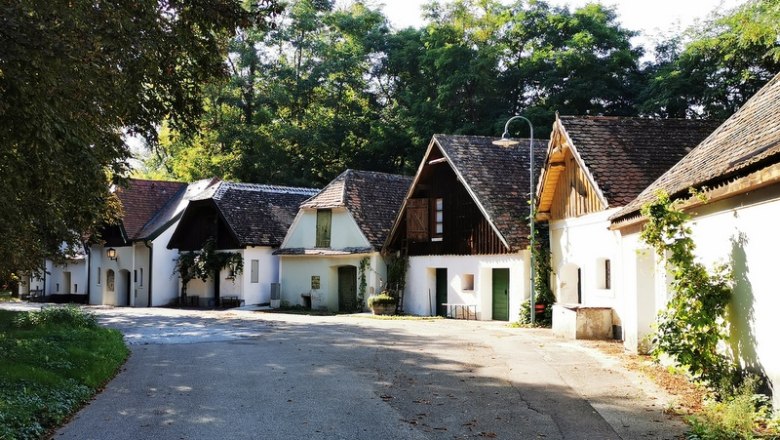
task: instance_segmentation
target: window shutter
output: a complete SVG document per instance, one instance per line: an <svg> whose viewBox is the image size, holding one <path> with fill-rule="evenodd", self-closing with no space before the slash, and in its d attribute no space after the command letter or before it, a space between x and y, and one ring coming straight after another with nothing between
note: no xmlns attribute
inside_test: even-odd
<svg viewBox="0 0 780 440"><path fill-rule="evenodd" d="M414 199L409 199L407 204L406 215L407 238L412 241L427 241L429 238L429 223L428 218L429 212L428 203L428 199L424 198L418 198Z"/></svg>
<svg viewBox="0 0 780 440"><path fill-rule="evenodd" d="M331 239L331 226L332 214L331 210L318 210L317 213L316 238L316 247L325 248L329 248Z"/></svg>

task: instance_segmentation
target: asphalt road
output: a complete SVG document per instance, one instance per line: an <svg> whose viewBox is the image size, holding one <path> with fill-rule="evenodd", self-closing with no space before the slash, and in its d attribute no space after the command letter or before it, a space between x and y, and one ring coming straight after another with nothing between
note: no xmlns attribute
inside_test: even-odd
<svg viewBox="0 0 780 440"><path fill-rule="evenodd" d="M354 316L316 317L249 312L194 312L160 309L94 309L104 323L122 330L133 352L124 369L98 397L52 437L56 439L423 439L653 439L676 438L685 431L681 422L662 413L666 404L660 392L613 361L580 344L556 340L545 330L509 329L499 324L447 320L425 321L387 321Z"/></svg>

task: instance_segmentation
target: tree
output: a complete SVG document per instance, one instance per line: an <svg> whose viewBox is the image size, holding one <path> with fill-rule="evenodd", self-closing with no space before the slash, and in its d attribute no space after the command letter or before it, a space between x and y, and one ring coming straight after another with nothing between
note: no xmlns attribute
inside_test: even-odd
<svg viewBox="0 0 780 440"><path fill-rule="evenodd" d="M662 54L661 61L649 69L649 83L641 98L641 108L644 113L670 117L696 117L724 119L731 115L780 70L780 0L752 0L737 9L708 21L701 25L688 31L690 41L683 49L682 38L662 43L657 51Z"/></svg>
<svg viewBox="0 0 780 440"><path fill-rule="evenodd" d="M38 268L46 257L64 257L100 224L118 212L110 203L109 183L118 181L127 170L128 151L124 141L127 135L142 135L153 144L159 124L164 118L179 131L193 130L201 108L201 94L206 84L225 74L224 55L226 42L240 24L262 23L280 10L274 0L261 0L246 10L238 0L206 0L197 2L153 1L142 2L110 1L10 0L0 6L0 207L0 272Z"/></svg>

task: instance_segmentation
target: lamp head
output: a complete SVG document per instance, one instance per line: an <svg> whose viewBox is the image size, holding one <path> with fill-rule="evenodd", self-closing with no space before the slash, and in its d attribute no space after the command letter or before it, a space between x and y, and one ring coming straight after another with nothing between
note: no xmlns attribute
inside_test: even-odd
<svg viewBox="0 0 780 440"><path fill-rule="evenodd" d="M519 144L519 142L511 139L509 137L509 133L505 131L502 135L501 139L493 141L492 144L504 147L508 147Z"/></svg>
<svg viewBox="0 0 780 440"><path fill-rule="evenodd" d="M107 257L112 260L116 260L116 250L113 248L108 248L107 251Z"/></svg>

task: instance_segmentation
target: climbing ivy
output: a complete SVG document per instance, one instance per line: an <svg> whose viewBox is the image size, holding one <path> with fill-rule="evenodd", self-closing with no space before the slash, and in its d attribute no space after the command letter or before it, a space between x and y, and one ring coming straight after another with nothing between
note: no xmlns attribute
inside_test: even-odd
<svg viewBox="0 0 780 440"><path fill-rule="evenodd" d="M216 247L216 243L213 238L209 238L204 243L203 248L197 251L183 252L180 253L174 269L174 275L178 275L182 282L181 296L182 300L186 297L187 286L188 282L196 278L200 279L204 282L213 277L224 269L228 269L228 274L227 278L234 281L237 276L243 272L243 258L241 254L237 252L231 252L217 251Z"/></svg>
<svg viewBox="0 0 780 440"><path fill-rule="evenodd" d="M726 308L732 292L732 277L729 268L724 265L715 268L711 275L701 263L695 261L695 244L691 236L691 229L687 226L690 216L678 209L667 193L657 192L656 200L643 206L641 212L648 220L641 234L641 240L653 247L659 258L664 259L673 279L671 286L672 294L665 309L660 312L657 320L658 330L654 340L653 356L657 359L665 355L678 364L685 367L693 377L707 386L719 396L731 395L739 384L741 376L739 368L731 357L723 351L722 342L728 338L728 328L726 320Z"/></svg>

